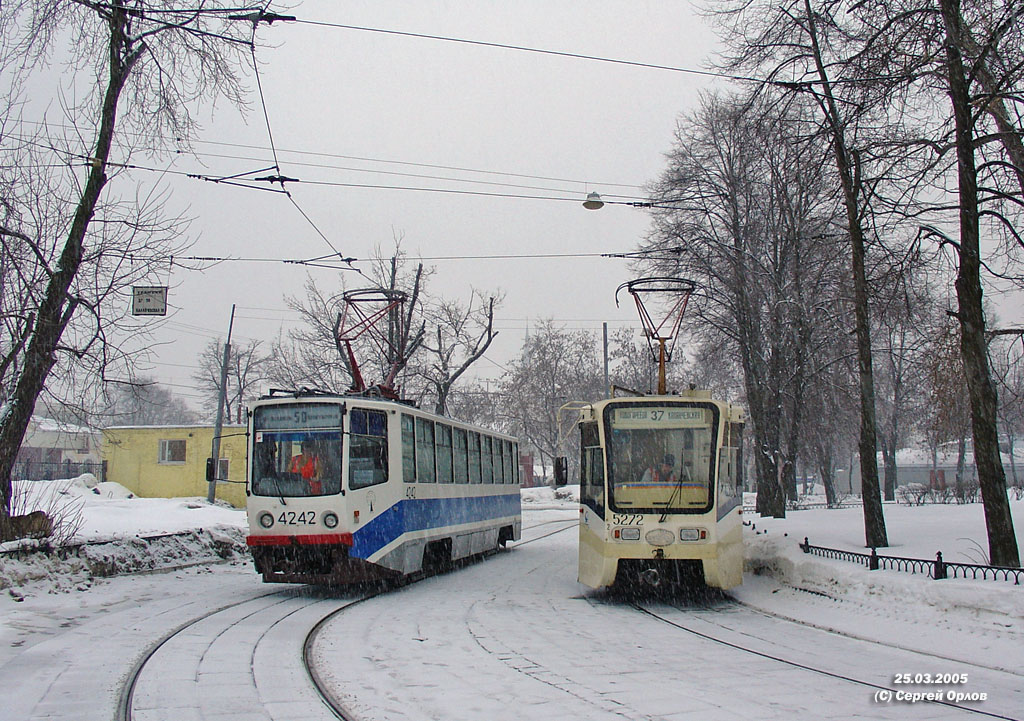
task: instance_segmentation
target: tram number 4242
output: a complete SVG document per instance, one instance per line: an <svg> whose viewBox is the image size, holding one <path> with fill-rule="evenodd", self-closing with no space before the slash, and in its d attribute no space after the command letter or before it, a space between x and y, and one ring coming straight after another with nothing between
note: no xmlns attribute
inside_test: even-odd
<svg viewBox="0 0 1024 721"><path fill-rule="evenodd" d="M316 511L305 511L301 512L287 511L281 513L276 522L283 525L315 525L316 519Z"/></svg>
<svg viewBox="0 0 1024 721"><path fill-rule="evenodd" d="M612 521L614 525L643 525L643 518L642 514L613 514L613 518Z"/></svg>

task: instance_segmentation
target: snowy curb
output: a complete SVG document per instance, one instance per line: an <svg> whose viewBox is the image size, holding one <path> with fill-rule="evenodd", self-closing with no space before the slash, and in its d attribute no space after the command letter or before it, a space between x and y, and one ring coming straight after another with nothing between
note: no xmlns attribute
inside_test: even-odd
<svg viewBox="0 0 1024 721"><path fill-rule="evenodd" d="M194 529L182 532L156 535L108 538L52 548L44 544L23 544L0 551L0 589L10 589L11 595L17 598L20 594L14 589L38 582L54 582L58 590L82 589L91 585L92 579L127 574L171 570L187 566L234 560L246 556L245 528L224 525L206 529Z"/></svg>

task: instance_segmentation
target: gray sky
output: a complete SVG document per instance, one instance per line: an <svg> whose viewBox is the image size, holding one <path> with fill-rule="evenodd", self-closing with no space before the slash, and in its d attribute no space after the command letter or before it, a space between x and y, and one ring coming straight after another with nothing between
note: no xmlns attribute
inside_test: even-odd
<svg viewBox="0 0 1024 721"><path fill-rule="evenodd" d="M632 303L615 308L614 290L632 276L626 261L596 257L441 260L465 256L622 253L634 250L649 226L644 211L619 205L588 212L580 204L589 191L643 198L643 186L661 174L679 116L694 109L700 90L726 83L702 75L304 23L261 25L260 78L282 174L302 181L288 186L297 205L326 237L326 241L285 196L168 176L169 206L193 217L194 255L247 258L312 258L337 250L347 256L368 260L378 245L389 251L399 235L405 251L435 269L428 288L432 294L468 301L472 287L506 296L497 313L498 340L472 371L479 378L496 378L519 350L527 327L549 317L570 328L638 327ZM696 70L704 69L716 43L714 34L688 2L621 0L483 2L308 0L290 10L299 20L459 38ZM226 262L199 273L175 267L158 281L170 284L173 315L158 331L151 365L139 368L196 403L192 378L197 355L211 339L225 336L232 303L237 304L234 338L271 340L297 320L284 306L284 295L301 296L307 273L325 290L366 286L355 274L279 263ZM267 127L253 78L253 106L246 116L223 104L205 122L196 147L201 157L178 156L173 170L221 176L255 172L273 164ZM993 296L1004 324L1021 322L1022 302ZM524 195L546 196L556 200L513 198Z"/></svg>
<svg viewBox="0 0 1024 721"><path fill-rule="evenodd" d="M341 254L368 259L378 244L388 250L397 234L410 254L421 257L612 253L633 251L648 227L644 211L619 205L588 212L580 204L588 191L643 197L642 185L661 173L679 114L690 110L709 79L700 75L307 24L261 25L258 37L274 47L259 51L261 83L282 173L305 182L288 185L296 202ZM307 0L290 11L300 19L477 40L700 70L715 40L688 2L594 0L587 2L334 2ZM518 351L528 324L549 316L573 328L636 323L631 303L615 308L614 290L631 277L626 261L587 257L566 259L425 260L434 270L431 293L468 300L471 286L506 294L497 321L500 337L476 370L480 377L498 377L502 364ZM199 273L175 268L166 276L175 313L158 333L150 374L188 396L195 356L211 338L225 335L232 302L238 305L234 337L272 339L295 318L284 310L284 295L300 295L308 272L326 289L338 288L340 272L280 264L228 262ZM171 208L187 207L197 242L190 252L202 256L310 258L332 250L285 197L170 176ZM205 121L197 146L202 162L181 155L174 169L225 176L271 165L267 127L255 92L253 109L245 118L226 105ZM451 189L487 193L571 198L573 202L324 185L316 182ZM365 285L349 272L349 288ZM428 165L487 172L463 172Z"/></svg>

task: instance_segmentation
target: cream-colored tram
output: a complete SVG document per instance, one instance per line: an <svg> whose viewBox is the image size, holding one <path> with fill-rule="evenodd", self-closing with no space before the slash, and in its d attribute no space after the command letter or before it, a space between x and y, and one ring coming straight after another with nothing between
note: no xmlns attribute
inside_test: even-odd
<svg viewBox="0 0 1024 721"><path fill-rule="evenodd" d="M707 391L686 391L682 395L623 397L596 402L581 409L581 521L579 529L579 582L593 588L647 584L700 584L727 590L742 583L743 557L742 532L742 443L744 411L731 403L713 400Z"/></svg>
<svg viewBox="0 0 1024 721"><path fill-rule="evenodd" d="M580 483L581 519L579 530L579 582L594 588L645 584L698 585L727 589L742 583L743 560L742 529L742 443L745 411L730 403L712 399L709 391L691 390L672 395L666 392L666 363L670 360L689 298L696 288L692 281L673 277L652 277L626 282L616 292L626 289L634 299L648 344L658 368L658 394L610 398L580 407L581 457ZM663 320L655 322L643 298L654 294L668 308Z"/></svg>

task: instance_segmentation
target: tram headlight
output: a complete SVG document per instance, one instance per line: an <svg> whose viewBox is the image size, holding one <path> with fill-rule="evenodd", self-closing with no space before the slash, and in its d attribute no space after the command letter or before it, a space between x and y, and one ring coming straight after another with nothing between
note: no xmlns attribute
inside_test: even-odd
<svg viewBox="0 0 1024 721"><path fill-rule="evenodd" d="M705 540L707 537L707 531L704 529L688 528L680 529L680 541L692 541Z"/></svg>
<svg viewBox="0 0 1024 721"><path fill-rule="evenodd" d="M266 529L271 528L274 524L274 519L273 515L267 512L263 512L263 513L259 515L258 520L260 526Z"/></svg>
<svg viewBox="0 0 1024 721"><path fill-rule="evenodd" d="M335 513L331 512L324 513L323 520L325 527L332 529L337 527L339 522L339 518Z"/></svg>
<svg viewBox="0 0 1024 721"><path fill-rule="evenodd" d="M620 529L619 536L621 540L630 541L638 541L640 538L640 527L625 527Z"/></svg>

